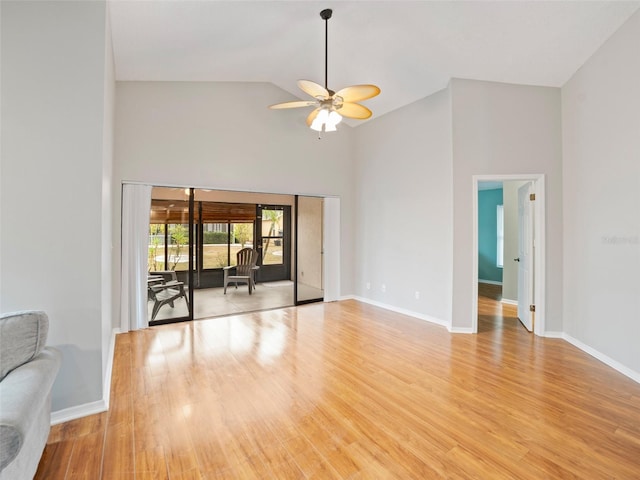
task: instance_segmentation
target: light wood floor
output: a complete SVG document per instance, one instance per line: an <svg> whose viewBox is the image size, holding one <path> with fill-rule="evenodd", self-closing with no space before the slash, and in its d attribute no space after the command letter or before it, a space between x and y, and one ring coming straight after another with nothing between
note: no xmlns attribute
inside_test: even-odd
<svg viewBox="0 0 640 480"><path fill-rule="evenodd" d="M300 478L337 479L430 479L434 478L525 479L635 479L640 478L640 386L562 340L534 337L519 324L512 307L503 308L488 294L480 300L480 334L449 334L445 328L351 300L158 327L117 336L110 412L53 427L36 479L277 479Z"/></svg>

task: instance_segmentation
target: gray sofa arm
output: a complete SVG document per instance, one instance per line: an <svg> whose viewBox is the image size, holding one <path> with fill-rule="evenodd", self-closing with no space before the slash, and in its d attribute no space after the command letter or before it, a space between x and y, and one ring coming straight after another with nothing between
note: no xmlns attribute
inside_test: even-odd
<svg viewBox="0 0 640 480"><path fill-rule="evenodd" d="M20 452L24 448L29 448L33 444L24 440L35 434L39 436L48 435L50 416L51 389L61 364L62 355L59 351L51 347L44 347L36 357L11 371L0 383L0 472L15 459L18 454L30 453L32 458L39 458L43 450L35 452ZM48 422L43 425L41 416L45 414L49 416ZM47 431L34 432L45 428Z"/></svg>

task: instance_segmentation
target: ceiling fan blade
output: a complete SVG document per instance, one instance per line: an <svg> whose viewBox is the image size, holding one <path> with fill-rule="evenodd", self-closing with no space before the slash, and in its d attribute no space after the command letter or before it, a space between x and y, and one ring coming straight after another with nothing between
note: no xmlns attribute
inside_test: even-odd
<svg viewBox="0 0 640 480"><path fill-rule="evenodd" d="M314 82L307 80L298 80L297 84L300 89L311 96L315 98L326 99L330 96L328 91L320 85Z"/></svg>
<svg viewBox="0 0 640 480"><path fill-rule="evenodd" d="M316 108L318 109L313 110L308 116L306 120L307 125L310 126L312 126L311 125L317 116L320 110L320 108Z"/></svg>
<svg viewBox="0 0 640 480"><path fill-rule="evenodd" d="M381 92L380 88L374 85L368 84L362 85L357 85L346 87L338 91L334 96L338 96L342 98L344 102L356 102L368 99L376 96Z"/></svg>
<svg viewBox="0 0 640 480"><path fill-rule="evenodd" d="M356 119L367 119L372 116L372 111L362 105L355 103L344 103L341 107L337 109L338 113L344 117Z"/></svg>
<svg viewBox="0 0 640 480"><path fill-rule="evenodd" d="M289 102L286 102L272 105L267 108L274 109L282 109L295 108L311 106L318 104L316 101L293 101Z"/></svg>

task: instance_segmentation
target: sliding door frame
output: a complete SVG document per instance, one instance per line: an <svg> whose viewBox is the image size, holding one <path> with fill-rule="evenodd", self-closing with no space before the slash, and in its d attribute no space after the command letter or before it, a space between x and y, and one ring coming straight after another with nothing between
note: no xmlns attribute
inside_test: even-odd
<svg viewBox="0 0 640 480"><path fill-rule="evenodd" d="M313 298L302 300L298 300L298 277L299 255L299 201L300 195L295 195L294 200L295 213L294 222L294 271L293 275L294 281L294 290L293 297L295 306L324 301L324 289L322 297ZM322 233L320 259L321 269L324 269L324 245L324 215L321 215ZM321 275L322 282L324 285L324 274ZM313 197L316 198L324 198L322 197Z"/></svg>

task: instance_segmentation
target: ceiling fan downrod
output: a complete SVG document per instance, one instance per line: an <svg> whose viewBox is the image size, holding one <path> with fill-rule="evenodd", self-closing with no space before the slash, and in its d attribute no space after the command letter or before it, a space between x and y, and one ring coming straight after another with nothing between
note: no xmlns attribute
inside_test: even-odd
<svg viewBox="0 0 640 480"><path fill-rule="evenodd" d="M320 12L321 17L325 22L325 83L325 88L332 96L335 92L328 88L328 21L332 16L332 9L325 9Z"/></svg>

